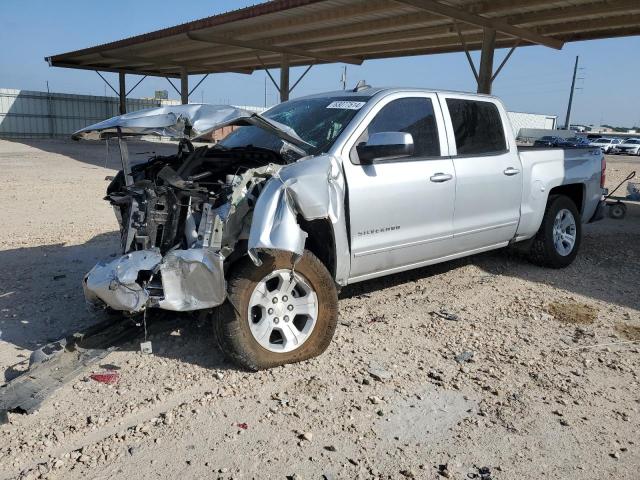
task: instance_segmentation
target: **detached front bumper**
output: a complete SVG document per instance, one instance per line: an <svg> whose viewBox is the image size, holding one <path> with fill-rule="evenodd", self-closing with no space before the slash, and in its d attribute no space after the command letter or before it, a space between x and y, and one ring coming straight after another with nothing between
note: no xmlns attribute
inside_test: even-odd
<svg viewBox="0 0 640 480"><path fill-rule="evenodd" d="M98 308L108 307L115 310L136 313L144 311L148 306L173 311L190 311L212 308L222 304L226 298L226 287L223 265L224 257L210 248L194 248L185 250L171 250L163 257L157 249L134 251L111 261L100 262L84 277L83 287L86 300L92 306Z"/></svg>

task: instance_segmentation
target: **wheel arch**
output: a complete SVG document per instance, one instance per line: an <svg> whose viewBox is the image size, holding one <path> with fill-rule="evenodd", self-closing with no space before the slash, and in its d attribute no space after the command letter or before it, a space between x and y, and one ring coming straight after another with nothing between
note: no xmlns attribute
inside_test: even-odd
<svg viewBox="0 0 640 480"><path fill-rule="evenodd" d="M547 200L547 206L554 196L562 195L567 197L573 201L578 211L582 215L584 210L585 198L585 185L581 183L571 183L573 184L560 185L552 188L549 192Z"/></svg>
<svg viewBox="0 0 640 480"><path fill-rule="evenodd" d="M307 238L305 244L305 248L312 252L324 265L334 279L336 278L337 266L337 258L335 244L335 234L333 226L329 219L305 220L302 216L298 216L298 223L303 231L307 233Z"/></svg>

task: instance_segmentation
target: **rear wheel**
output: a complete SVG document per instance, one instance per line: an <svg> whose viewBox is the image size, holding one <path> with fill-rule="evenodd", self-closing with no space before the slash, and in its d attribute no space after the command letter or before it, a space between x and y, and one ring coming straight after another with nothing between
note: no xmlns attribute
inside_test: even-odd
<svg viewBox="0 0 640 480"><path fill-rule="evenodd" d="M582 233L582 227L579 213L573 201L568 197L560 195L549 198L541 226L532 243L529 255L531 261L539 265L554 268L563 268L571 264L577 255L581 241Z"/></svg>
<svg viewBox="0 0 640 480"><path fill-rule="evenodd" d="M228 357L248 369L258 370L301 361L317 356L327 348L333 336L337 322L337 291L331 276L323 264L310 251L306 251L292 271L292 254L284 252L272 252L263 254L263 264L257 268L249 258L243 258L229 276L228 285L228 301L218 309L219 314L214 319L214 329L219 345Z"/></svg>

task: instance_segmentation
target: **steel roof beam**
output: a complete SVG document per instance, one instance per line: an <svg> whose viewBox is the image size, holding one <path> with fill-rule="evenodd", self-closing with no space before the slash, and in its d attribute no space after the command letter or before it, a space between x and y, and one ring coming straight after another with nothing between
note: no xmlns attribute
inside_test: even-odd
<svg viewBox="0 0 640 480"><path fill-rule="evenodd" d="M556 49L561 49L564 43L563 41L541 35L533 31L513 26L499 19L480 16L461 9L449 6L433 0L393 0L397 2L409 5L453 19L467 23L502 32L511 36Z"/></svg>
<svg viewBox="0 0 640 480"><path fill-rule="evenodd" d="M405 42L411 40L428 40L439 37L451 35L457 31L449 19L445 19L448 23L444 25L396 31L394 32L368 35L364 35L356 37L329 41L306 44L301 44L301 47L310 50L321 49L325 48L334 50L349 49L357 47L365 47L375 45L380 45L395 42ZM482 31L482 27L470 26L466 26L465 31L470 31L477 32Z"/></svg>
<svg viewBox="0 0 640 480"><path fill-rule="evenodd" d="M342 63L347 63L356 65L360 65L364 60L350 56L337 56L326 54L310 52L302 49L286 47L280 47L275 45L271 45L266 41L246 41L219 36L203 35L189 32L185 35L192 40L214 44L229 45L244 48L251 50L263 51L303 57L331 62Z"/></svg>
<svg viewBox="0 0 640 480"><path fill-rule="evenodd" d="M597 15L602 21L607 17L614 16L627 15L633 11L640 12L640 1L636 0L605 0L593 4L565 7L560 8L556 7L537 12L509 15L501 18L504 22L515 25L525 25L543 22L549 22L566 23L568 18L572 21L579 21L585 17Z"/></svg>
<svg viewBox="0 0 640 480"><path fill-rule="evenodd" d="M627 15L610 18L601 18L594 20L589 20L565 22L560 24L551 24L540 27L539 30L543 32L566 33L571 33L585 31L589 31L604 30L616 27L640 26L640 14Z"/></svg>
<svg viewBox="0 0 640 480"><path fill-rule="evenodd" d="M173 59L154 57L149 57L126 55L103 53L99 54L102 58L131 63L132 62L138 62L143 65L147 64L163 68L169 68L173 67L182 68L202 68L205 66L201 63L192 63L177 61ZM213 66L210 73L225 73L229 72L233 73L252 74L252 69L218 69Z"/></svg>
<svg viewBox="0 0 640 480"><path fill-rule="evenodd" d="M179 78L179 74L171 73L165 73L163 72L145 69L140 70L128 68L115 68L111 66L95 65L84 65L62 62L52 62L51 66L77 69L93 71L98 71L116 73L123 72L128 74L164 77Z"/></svg>

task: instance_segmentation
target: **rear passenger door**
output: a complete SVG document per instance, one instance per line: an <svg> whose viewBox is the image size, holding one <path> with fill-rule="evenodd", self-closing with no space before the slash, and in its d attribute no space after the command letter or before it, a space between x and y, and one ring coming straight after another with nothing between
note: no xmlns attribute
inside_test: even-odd
<svg viewBox="0 0 640 480"><path fill-rule="evenodd" d="M468 252L498 245L509 241L515 234L519 222L522 190L522 168L516 145L510 145L511 135L504 134L511 128L507 118L500 113L505 111L497 99L453 94L441 94L442 104L457 181L453 222L453 235L456 252Z"/></svg>

